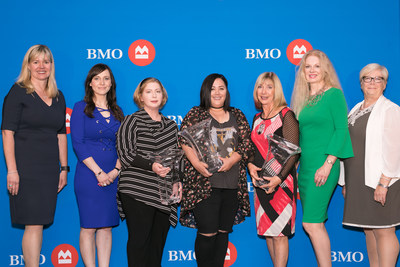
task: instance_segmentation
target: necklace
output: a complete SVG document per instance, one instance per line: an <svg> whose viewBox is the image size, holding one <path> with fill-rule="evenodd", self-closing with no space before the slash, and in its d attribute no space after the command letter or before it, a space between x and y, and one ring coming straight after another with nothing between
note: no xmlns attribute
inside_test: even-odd
<svg viewBox="0 0 400 267"><path fill-rule="evenodd" d="M317 104L323 96L325 92L324 88L319 89L314 95L309 96L309 97L306 103L307 106L313 106Z"/></svg>
<svg viewBox="0 0 400 267"><path fill-rule="evenodd" d="M272 107L272 108L269 112L265 118L263 118L262 114L263 116L264 112L262 112L260 118L261 116L261 119L265 120L269 118L270 115L274 109L274 107Z"/></svg>

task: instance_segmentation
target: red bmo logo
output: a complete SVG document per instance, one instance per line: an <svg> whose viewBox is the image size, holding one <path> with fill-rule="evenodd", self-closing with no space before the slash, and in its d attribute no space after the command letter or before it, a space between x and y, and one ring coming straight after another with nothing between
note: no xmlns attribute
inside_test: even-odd
<svg viewBox="0 0 400 267"><path fill-rule="evenodd" d="M302 58L306 52L313 49L311 45L308 41L302 39L298 39L293 41L288 45L286 52L288 59L292 64L297 65L298 65Z"/></svg>
<svg viewBox="0 0 400 267"><path fill-rule="evenodd" d="M237 251L235 246L230 242L228 244L227 253L225 258L224 267L228 267L232 265L233 265L237 258Z"/></svg>
<svg viewBox="0 0 400 267"><path fill-rule="evenodd" d="M131 44L128 51L128 55L131 61L136 65L140 66L144 66L148 65L154 60L155 56L155 49L154 47L149 41L145 40L137 40Z"/></svg>
<svg viewBox="0 0 400 267"><path fill-rule="evenodd" d="M72 109L71 109L67 107L66 110L66 130L67 134L70 134L70 121L72 113Z"/></svg>
<svg viewBox="0 0 400 267"><path fill-rule="evenodd" d="M68 244L61 244L54 249L51 256L51 259L53 266L58 267L63 267L61 266L68 267L74 267L78 264L79 256L77 250L72 246Z"/></svg>

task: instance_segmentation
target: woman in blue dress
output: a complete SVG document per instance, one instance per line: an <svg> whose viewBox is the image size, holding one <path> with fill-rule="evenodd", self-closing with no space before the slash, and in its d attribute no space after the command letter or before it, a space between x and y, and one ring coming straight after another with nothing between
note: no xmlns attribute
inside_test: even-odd
<svg viewBox="0 0 400 267"><path fill-rule="evenodd" d="M71 116L71 135L73 147L78 159L74 183L80 218L81 229L80 234L80 250L85 266L96 266L96 248L97 250L98 266L109 266L112 243L112 227L119 225L119 216L116 198L119 171L121 167L115 147L116 134L123 119L123 112L116 103L116 84L111 70L106 64L97 64L91 68L85 82L85 95L84 100L76 103Z"/></svg>

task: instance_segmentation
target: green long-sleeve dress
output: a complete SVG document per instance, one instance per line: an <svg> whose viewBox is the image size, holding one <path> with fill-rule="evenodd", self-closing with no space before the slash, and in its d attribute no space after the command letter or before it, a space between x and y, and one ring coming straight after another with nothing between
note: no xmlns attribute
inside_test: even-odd
<svg viewBox="0 0 400 267"><path fill-rule="evenodd" d="M317 187L314 180L316 171L324 164L328 155L332 155L341 158L348 158L353 156L352 148L347 121L347 106L342 90L335 88L331 88L323 94L319 96L304 107L299 114L300 144L302 150L300 160L300 166L298 182L300 196L303 212L303 222L312 223L319 223L324 222L327 218L327 210L330 199L337 184L340 170L338 159L333 166L326 182L323 186Z"/></svg>

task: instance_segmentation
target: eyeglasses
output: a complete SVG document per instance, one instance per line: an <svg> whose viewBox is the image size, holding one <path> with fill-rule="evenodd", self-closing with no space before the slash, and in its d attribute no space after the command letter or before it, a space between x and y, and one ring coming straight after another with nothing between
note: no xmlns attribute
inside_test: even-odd
<svg viewBox="0 0 400 267"><path fill-rule="evenodd" d="M374 77L364 76L363 78L362 76L362 81L366 83L368 83L372 82L372 80L376 83L380 83L384 81L385 79L382 77Z"/></svg>

